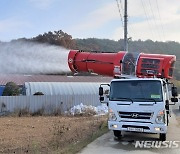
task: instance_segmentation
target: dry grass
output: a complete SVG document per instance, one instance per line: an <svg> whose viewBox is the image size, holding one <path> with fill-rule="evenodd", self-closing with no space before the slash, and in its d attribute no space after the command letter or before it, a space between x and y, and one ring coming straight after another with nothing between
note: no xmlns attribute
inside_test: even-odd
<svg viewBox="0 0 180 154"><path fill-rule="evenodd" d="M61 108L57 108L50 111L49 112L49 113L45 111L45 109L43 106L42 108L37 110L38 111L32 112L28 109L30 108L21 108L23 109L19 108L15 109L14 112L9 113L9 111L7 115L7 116L16 117L22 117L37 116L59 116L63 115Z"/></svg>
<svg viewBox="0 0 180 154"><path fill-rule="evenodd" d="M100 135L107 131L106 121L107 123L107 117L96 117L92 116L86 117L79 117L47 116L31 116L29 117L6 117L0 118L1 122L0 129L0 153L75 153L85 146L90 142Z"/></svg>

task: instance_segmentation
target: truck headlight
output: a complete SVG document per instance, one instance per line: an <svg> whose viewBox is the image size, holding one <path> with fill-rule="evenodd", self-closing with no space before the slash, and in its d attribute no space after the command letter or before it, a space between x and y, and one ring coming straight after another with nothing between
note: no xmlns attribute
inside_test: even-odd
<svg viewBox="0 0 180 154"><path fill-rule="evenodd" d="M115 114L112 109L109 109L109 120L111 121L115 121L117 119Z"/></svg>
<svg viewBox="0 0 180 154"><path fill-rule="evenodd" d="M164 123L165 123L165 111L163 110L161 111L159 111L157 117L156 118L156 122L161 124Z"/></svg>

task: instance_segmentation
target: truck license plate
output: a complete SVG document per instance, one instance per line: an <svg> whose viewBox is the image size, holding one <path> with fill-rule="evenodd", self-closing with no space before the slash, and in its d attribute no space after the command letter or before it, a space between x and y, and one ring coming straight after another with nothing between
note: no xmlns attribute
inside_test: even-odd
<svg viewBox="0 0 180 154"><path fill-rule="evenodd" d="M127 131L134 131L139 132L143 132L143 128L139 128L130 127L126 128L129 130Z"/></svg>

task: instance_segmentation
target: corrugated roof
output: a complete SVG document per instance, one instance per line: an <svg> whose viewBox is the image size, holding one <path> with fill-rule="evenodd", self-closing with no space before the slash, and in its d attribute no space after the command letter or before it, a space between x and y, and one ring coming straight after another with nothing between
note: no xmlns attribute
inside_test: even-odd
<svg viewBox="0 0 180 154"><path fill-rule="evenodd" d="M97 95L98 97L98 93L99 87L101 83L97 82L92 83L88 82L26 82L25 85L26 95L33 95L37 92L41 92L45 95L66 95L70 96L71 95L75 95L79 97L82 97L88 95ZM109 90L109 87L108 88Z"/></svg>
<svg viewBox="0 0 180 154"><path fill-rule="evenodd" d="M114 78L110 77L94 76L70 76L52 75L11 75L0 74L0 85L6 85L7 82L14 82L18 85L22 85L26 82L109 82Z"/></svg>

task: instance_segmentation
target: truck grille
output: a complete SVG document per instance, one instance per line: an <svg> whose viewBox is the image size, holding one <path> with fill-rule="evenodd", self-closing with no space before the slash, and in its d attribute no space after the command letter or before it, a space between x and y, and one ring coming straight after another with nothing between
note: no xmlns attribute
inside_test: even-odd
<svg viewBox="0 0 180 154"><path fill-rule="evenodd" d="M151 119L151 118L153 114L154 113L140 112L121 112L120 110L119 114L120 118L136 119Z"/></svg>

